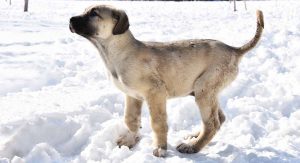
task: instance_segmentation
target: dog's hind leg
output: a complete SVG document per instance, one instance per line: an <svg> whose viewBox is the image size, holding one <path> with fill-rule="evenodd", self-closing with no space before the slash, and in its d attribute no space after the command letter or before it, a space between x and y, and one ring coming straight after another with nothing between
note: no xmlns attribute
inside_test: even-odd
<svg viewBox="0 0 300 163"><path fill-rule="evenodd" d="M201 131L196 131L196 132L189 134L183 138L186 139L184 140L188 140L191 139L196 138L200 135ZM222 110L220 109L219 108L218 112L220 124L221 125L224 123L226 118Z"/></svg>
<svg viewBox="0 0 300 163"><path fill-rule="evenodd" d="M224 78L224 74L219 71L209 71L200 76L194 84L195 100L199 108L201 114L203 126L203 130L199 134L196 139L194 139L188 144L183 143L177 146L177 150L182 153L195 153L201 150L204 146L208 144L217 132L221 125L225 121L225 117L223 113L220 109L219 103L217 97L219 92L223 87Z"/></svg>
<svg viewBox="0 0 300 163"><path fill-rule="evenodd" d="M129 96L126 96L125 109L124 121L128 128L128 132L123 135L120 136L117 142L118 145L120 146L124 145L129 147L130 148L132 147L138 142L139 138L138 131L140 127L141 123L141 109L143 101L133 98Z"/></svg>

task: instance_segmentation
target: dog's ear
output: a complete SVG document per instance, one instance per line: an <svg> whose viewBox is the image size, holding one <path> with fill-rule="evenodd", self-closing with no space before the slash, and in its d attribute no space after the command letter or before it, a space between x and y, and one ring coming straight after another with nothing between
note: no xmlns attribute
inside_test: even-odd
<svg viewBox="0 0 300 163"><path fill-rule="evenodd" d="M122 10L117 10L113 12L113 16L117 21L115 27L113 29L113 35L117 35L122 34L126 31L128 30L129 26L129 21L126 13Z"/></svg>

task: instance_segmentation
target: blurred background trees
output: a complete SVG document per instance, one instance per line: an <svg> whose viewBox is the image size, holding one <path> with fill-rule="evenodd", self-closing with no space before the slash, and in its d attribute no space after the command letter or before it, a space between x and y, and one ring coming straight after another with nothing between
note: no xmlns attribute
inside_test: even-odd
<svg viewBox="0 0 300 163"><path fill-rule="evenodd" d="M165 1L178 1L176 2L183 1L229 1L231 3L233 1L233 5L234 11L237 11L236 2L237 1L243 1L244 3L245 10L247 10L246 0L164 0ZM24 0L24 12L28 12L28 8L29 0ZM156 0L130 0L133 1L158 1ZM6 2L9 1L10 6L12 2L12 1L13 0L5 0Z"/></svg>
<svg viewBox="0 0 300 163"><path fill-rule="evenodd" d="M28 10L28 1L30 0L24 0L24 12L27 12Z"/></svg>

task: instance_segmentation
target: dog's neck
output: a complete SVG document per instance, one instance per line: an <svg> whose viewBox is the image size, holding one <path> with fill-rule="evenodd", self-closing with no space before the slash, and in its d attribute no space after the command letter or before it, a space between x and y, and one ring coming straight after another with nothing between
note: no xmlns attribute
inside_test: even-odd
<svg viewBox="0 0 300 163"><path fill-rule="evenodd" d="M113 35L108 38L105 39L97 37L92 38L88 38L88 40L92 42L93 46L94 44L98 50L101 57L106 65L107 68L112 72L114 69L114 65L118 64L113 62L115 62L124 58L125 58L130 49L134 49L133 46L140 43L140 41L136 40L129 29L125 33L118 35Z"/></svg>
<svg viewBox="0 0 300 163"><path fill-rule="evenodd" d="M119 35L113 35L105 39L97 37L91 38L87 38L99 49L99 53L102 53L101 56L104 55L107 57L112 58L116 57L120 58L124 52L125 51L139 42L139 41L135 39L130 30L128 30L124 33Z"/></svg>

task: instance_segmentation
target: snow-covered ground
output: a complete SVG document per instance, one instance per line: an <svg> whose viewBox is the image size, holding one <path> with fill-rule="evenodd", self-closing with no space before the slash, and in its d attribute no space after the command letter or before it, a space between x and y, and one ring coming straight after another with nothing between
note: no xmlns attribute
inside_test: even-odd
<svg viewBox="0 0 300 163"><path fill-rule="evenodd" d="M48 163L75 162L79 163L90 162L183 162L273 162L300 162L300 29L300 1L287 1L248 2L248 11L244 10L243 3L238 3L238 12L233 12L230 2L112 2L36 0L30 1L28 14L22 12L23 0L13 0L10 7L6 1L0 0L0 163ZM193 38L210 38L220 40L228 44L238 46L242 45L253 37L256 26L255 9L263 10L265 17L265 30L259 46L246 55L241 62L239 76L220 96L221 104L227 119L219 132L209 145L197 154L188 155L177 152L175 148L187 134L200 129L200 115L192 96L168 101L169 146L167 158L157 158L152 155L151 132L147 107L143 106L141 140L132 150L125 147L118 148L115 141L125 129L122 119L124 102L123 95L107 79L101 59L94 47L86 40L69 32L68 21L71 16L79 14L89 5L106 3L125 9L130 19L131 30L136 37L141 40L164 41Z"/></svg>

